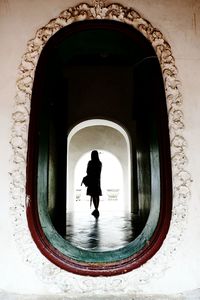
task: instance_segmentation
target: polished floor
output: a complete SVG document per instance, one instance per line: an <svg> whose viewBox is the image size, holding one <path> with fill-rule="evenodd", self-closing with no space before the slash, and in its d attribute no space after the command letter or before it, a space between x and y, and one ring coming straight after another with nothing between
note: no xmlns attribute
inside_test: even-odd
<svg viewBox="0 0 200 300"><path fill-rule="evenodd" d="M88 201L76 203L77 207L74 211L67 214L67 218L66 239L73 245L83 249L94 251L105 251L118 249L124 246L131 242L141 231L141 227L138 221L138 218L132 214L123 212L115 207L115 203L100 203L99 212L100 210L100 215L97 220L91 213L93 210L93 206L91 209Z"/></svg>

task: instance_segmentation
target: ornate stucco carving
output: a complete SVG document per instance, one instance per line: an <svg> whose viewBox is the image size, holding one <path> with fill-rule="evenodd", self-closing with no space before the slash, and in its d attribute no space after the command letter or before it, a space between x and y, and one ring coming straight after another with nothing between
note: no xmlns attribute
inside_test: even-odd
<svg viewBox="0 0 200 300"><path fill-rule="evenodd" d="M11 176L11 193L10 210L13 222L14 236L25 261L34 267L38 275L46 282L51 283L50 287L58 292L77 293L98 293L98 290L101 294L108 293L112 287L112 293L117 293L140 292L144 284L171 266L173 262L173 254L179 246L186 223L186 218L188 211L188 202L190 195L190 189L191 177L186 168L187 159L185 154L186 142L183 136L184 122L182 108L182 99L177 78L177 70L170 46L164 38L162 33L155 28L132 8L128 8L118 4L111 4L106 6L105 1L101 1L94 0L92 6L86 3L82 3L77 6L69 8L64 11L57 17L49 21L50 22L37 31L35 37L28 42L26 51L22 58L17 79L17 89L15 107L12 116L13 123L10 142L11 142L13 155L12 159ZM161 248L154 256L154 257L141 267L126 274L112 277L102 277L94 278L75 275L62 270L55 266L43 256L37 248L32 239L27 224L25 206L29 205L29 198L25 199L26 165L27 143L30 107L30 103L34 74L39 56L47 40L61 28L73 22L97 18L115 20L129 24L138 29L151 43L155 50L161 65L165 87L169 120L173 179L173 210L170 228L167 236Z"/></svg>

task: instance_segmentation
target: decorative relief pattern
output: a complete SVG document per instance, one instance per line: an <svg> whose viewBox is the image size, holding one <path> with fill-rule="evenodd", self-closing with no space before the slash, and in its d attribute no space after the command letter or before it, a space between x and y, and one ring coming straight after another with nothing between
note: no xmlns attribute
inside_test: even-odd
<svg viewBox="0 0 200 300"><path fill-rule="evenodd" d="M49 287L58 292L67 292L69 296L72 293L87 293L88 295L94 292L104 294L108 293L112 287L112 293L116 293L141 292L144 284L157 276L161 276L161 272L168 268L172 263L173 254L179 246L186 222L186 218L188 210L188 201L190 197L190 191L191 177L186 168L187 159L185 155L186 142L183 136L184 122L182 108L182 99L178 85L177 74L177 70L170 46L165 40L161 32L155 28L146 20L139 15L134 9L125 7L119 4L111 4L107 6L103 0L94 0L92 5L85 3L69 8L61 13L57 18L53 19L46 25L38 30L34 38L28 42L27 49L22 59L17 80L17 91L14 111L12 117L13 123L11 137L12 152L13 154L11 172L11 194L10 211L12 216L14 231L14 236L25 261L32 265L38 274L44 282L50 283ZM69 273L58 268L45 258L38 250L31 237L27 224L25 207L29 202L29 198L25 199L26 167L26 162L28 131L30 107L30 103L34 74L39 56L44 46L50 37L63 27L77 21L87 20L88 19L108 19L123 22L131 25L139 30L151 43L155 50L161 65L165 87L168 111L171 146L172 167L173 177L173 210L170 228L167 236L161 248L154 256L154 257L141 267L126 274L112 277L85 277Z"/></svg>

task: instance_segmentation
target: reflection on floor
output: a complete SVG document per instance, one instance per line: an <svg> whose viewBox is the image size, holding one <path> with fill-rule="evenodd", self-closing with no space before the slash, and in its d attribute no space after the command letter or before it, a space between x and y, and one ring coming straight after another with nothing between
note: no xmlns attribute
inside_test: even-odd
<svg viewBox="0 0 200 300"><path fill-rule="evenodd" d="M84 204L79 202L79 209L67 214L67 218L66 239L73 245L83 249L97 251L102 251L113 250L118 249L126 245L135 239L141 231L141 227L139 223L137 218L132 214L124 213L119 210L113 209L111 204L107 210L105 205L100 205L99 212L100 210L100 216L97 220L90 213L94 210L89 208L89 203L85 202Z"/></svg>

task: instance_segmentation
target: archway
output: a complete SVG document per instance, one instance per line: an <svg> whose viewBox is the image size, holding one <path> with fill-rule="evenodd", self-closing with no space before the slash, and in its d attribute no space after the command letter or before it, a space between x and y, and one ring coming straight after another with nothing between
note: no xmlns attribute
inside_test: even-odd
<svg viewBox="0 0 200 300"><path fill-rule="evenodd" d="M33 125L38 112L38 104L40 108L40 117L37 124L41 131L40 137L37 141L36 148L39 143L39 158L34 154L38 151L29 151L28 162L32 161L34 163L38 159L38 174L37 178L38 188L36 196L30 188L35 186L35 173L32 171L28 179L27 190L30 195L39 202L39 219L42 224L41 232L42 240L35 236L39 244L43 242L45 238L49 239L48 245L51 249L53 247L58 250L57 256L52 258L52 254L47 256L58 265L62 264L63 268L69 269L80 274L91 274L95 276L104 274L105 268L112 268L107 274L117 274L122 273L125 267L122 267L126 259L126 271L135 268L152 256L161 245L169 225L171 201L167 201L171 196L171 182L169 145L167 119L162 77L160 71L159 63L150 44L135 30L126 25L104 20L105 21L87 22L73 25L66 29L67 33L71 33L71 29L81 29L81 34L86 34L84 28L94 29L93 25L96 24L96 30L101 29L112 35L113 28L118 37L123 32L129 33L124 35L126 41L131 42L133 49L126 47L122 50L130 50L130 58L138 59L133 53L135 45L137 54L144 56L146 58L151 57L156 59L150 61L150 64L144 64L142 69L138 70L141 76L146 71L145 83L148 84L151 92L151 102L144 91L139 99L142 101L136 101L135 111L131 111L131 98L123 97L119 99L121 104L126 99L125 111L121 114L120 104L115 111L115 115L120 120L124 121L134 135L135 130L134 119L136 116L139 127L139 133L144 132L148 148L144 148L145 144L140 143L141 147L139 153L141 157L145 154L149 165L151 166L149 174L147 179L149 187L148 194L151 189L151 196L152 204L149 218L140 236L126 247L112 253L88 253L72 247L70 244L64 243L58 233L52 240L52 232L54 231L46 213L45 200L47 196L47 192L46 187L49 188L47 183L48 157L48 146L47 127L49 115L47 114L46 105L50 105L54 119L49 119L54 122L57 143L58 173L62 183L56 190L63 198L66 181L64 176L63 159L66 148L64 147L66 136L64 133L66 119L69 127L77 118L81 118L80 114L84 110L76 111L76 118L72 120L70 112L74 109L74 105L66 111L68 112L67 119L64 110L66 103L63 99L62 94L65 91L60 78L46 77L46 81L55 81L54 87L58 87L45 100L41 105L39 99L43 95L40 89L35 82L33 95L37 101L34 105L34 109L31 118L30 126L31 130L29 145L33 142L36 135ZM40 58L43 64L38 64L42 69L45 65L45 58L50 46L54 43L53 38L48 45ZM38 72L36 78L38 83L43 82L38 79L48 73ZM29 218L30 223L34 230L39 223L37 214L36 224L32 223L32 219ZM148 121L147 132L145 132L144 122L149 115ZM141 160L141 174L144 178L143 160ZM34 213L35 202L27 213ZM154 71L157 77L149 77L149 72ZM121 44L120 44L119 53L121 59L125 57L121 51ZM58 38L59 43L59 35L65 33L65 29L54 38ZM108 96L104 102L104 110L107 103ZM50 56L47 56L47 62L53 53L50 50ZM167 181L163 179L163 174L167 175ZM145 114L142 114L141 108L145 108ZM141 78L136 77L141 85ZM149 83L149 79L156 80ZM124 112L128 118L124 119ZM112 31L107 32L108 27ZM58 103L56 99L63 101ZM55 112L54 105L56 105L56 115ZM108 113L113 114L112 109ZM111 49L115 52L115 47ZM136 84L136 88L141 86ZM60 94L55 94L58 90ZM78 97L76 99L80 100L82 98ZM46 247L41 248L45 251ZM141 181L143 185L146 182ZM129 58L126 63L130 62ZM63 154L59 157L60 152ZM133 64L137 62L133 60ZM155 93L159 91L159 95ZM139 191L143 194L143 190ZM54 50L59 48L54 47Z"/></svg>
<svg viewBox="0 0 200 300"><path fill-rule="evenodd" d="M67 211L71 211L73 209L74 189L74 185L73 181L74 177L75 167L78 161L82 156L82 155L95 149L101 149L101 151L111 153L119 162L122 168L123 175L122 179L121 188L124 187L121 191L121 200L123 204L122 206L124 210L129 211L133 210L133 206L137 207L137 199L132 199L131 187L134 188L131 184L131 158L130 143L128 135L124 129L119 125L111 121L100 119L94 119L92 120L88 120L80 123L71 130L68 136L67 165L67 197L68 201L67 206ZM86 169L86 165L83 171L83 176Z"/></svg>

